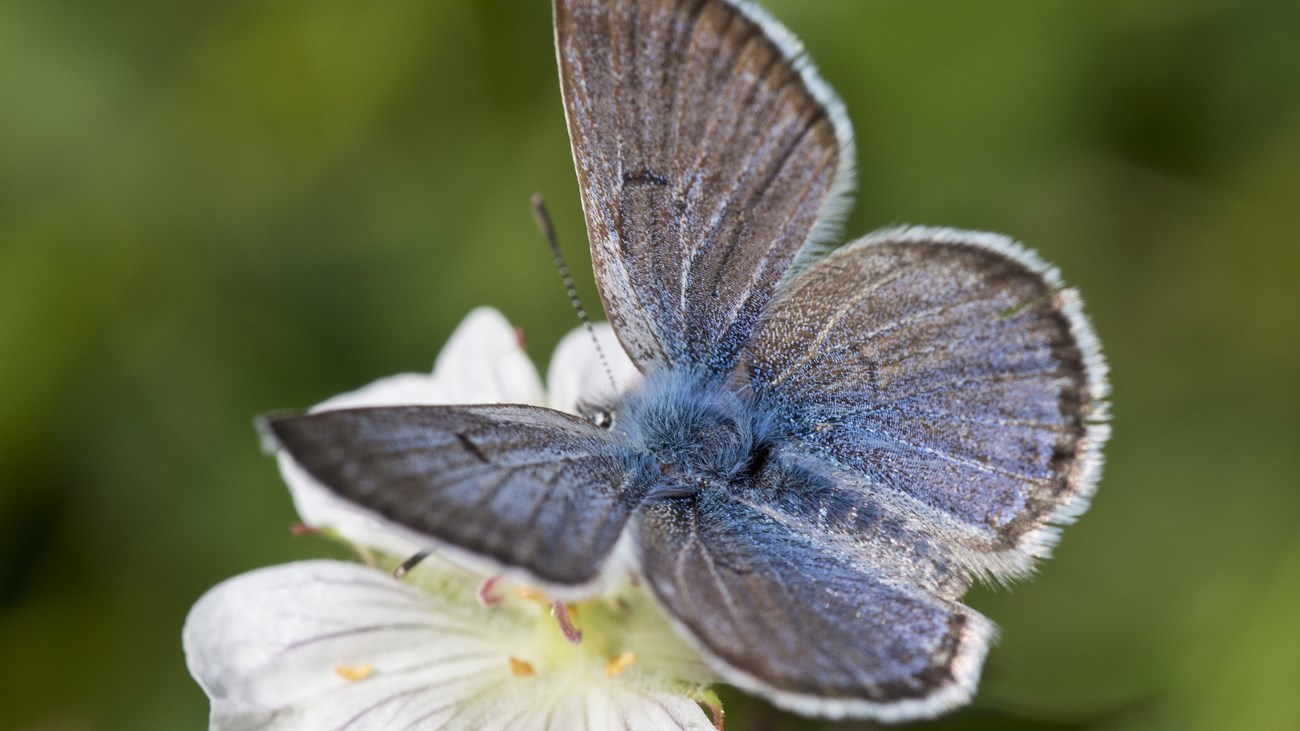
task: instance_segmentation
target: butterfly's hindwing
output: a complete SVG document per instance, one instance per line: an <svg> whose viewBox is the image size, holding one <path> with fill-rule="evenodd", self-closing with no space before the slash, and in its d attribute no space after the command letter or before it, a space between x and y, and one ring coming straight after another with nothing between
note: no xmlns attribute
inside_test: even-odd
<svg viewBox="0 0 1300 731"><path fill-rule="evenodd" d="M868 716L888 721L934 715L969 699L974 690L993 626L976 612L908 580L907 573L894 575L866 554L894 549L887 540L898 536L861 537L876 543L868 549L818 539L811 526L800 527L769 508L716 494L647 503L635 520L642 568L648 584L683 633L718 667L726 681L764 695L781 707L824 716Z"/></svg>
<svg viewBox="0 0 1300 731"><path fill-rule="evenodd" d="M1013 576L1049 547L1048 523L1080 510L1095 481L1100 443L1104 440L1104 368L1074 291L1062 289L1055 275L1007 240L991 235L928 229L912 229L883 234L841 249L793 280L774 302L744 356L741 370L760 397L787 415L803 448L857 471L876 488L904 496L962 551L973 568Z"/></svg>

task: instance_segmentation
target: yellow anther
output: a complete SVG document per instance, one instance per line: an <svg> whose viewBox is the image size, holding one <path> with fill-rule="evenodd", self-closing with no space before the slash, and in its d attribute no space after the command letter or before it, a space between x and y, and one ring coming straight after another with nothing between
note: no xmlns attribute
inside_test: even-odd
<svg viewBox="0 0 1300 731"><path fill-rule="evenodd" d="M508 660L512 674L517 677L527 677L535 674L535 669L533 665L526 661L510 656Z"/></svg>
<svg viewBox="0 0 1300 731"><path fill-rule="evenodd" d="M605 678L614 678L623 672L633 664L634 664L637 658L636 654L629 651L625 651L614 657L605 664L604 671Z"/></svg>
<svg viewBox="0 0 1300 731"><path fill-rule="evenodd" d="M369 663L355 666L348 666L342 665L335 668L335 672L341 677L350 682L357 682L365 679L369 677L373 674L373 666Z"/></svg>
<svg viewBox="0 0 1300 731"><path fill-rule="evenodd" d="M534 589L527 587L519 587L516 592L516 596L521 599L538 601L550 604L549 600L540 592Z"/></svg>

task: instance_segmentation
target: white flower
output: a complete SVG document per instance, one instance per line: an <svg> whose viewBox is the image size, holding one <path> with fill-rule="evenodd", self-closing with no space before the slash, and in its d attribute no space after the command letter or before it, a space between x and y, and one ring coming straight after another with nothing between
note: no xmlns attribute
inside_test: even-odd
<svg viewBox="0 0 1300 731"><path fill-rule="evenodd" d="M400 581L379 568L336 561L300 562L258 570L231 579L210 590L191 610L182 635L189 669L212 700L211 728L223 731L263 729L603 729L714 728L697 700L717 701L705 688L714 676L673 633L646 592L628 583L570 608L583 640L574 644L551 615L552 603L523 585L487 580L434 555ZM549 400L513 329L497 311L481 307L466 318L437 359L433 373L396 375L324 402L317 409L375 405L503 402L542 404L572 412L578 400L612 388L587 332L574 331L559 344L549 371ZM410 543L333 496L282 456L279 464L304 523L338 535L388 567L426 547ZM606 324L595 329L615 379L621 387L640 377Z"/></svg>

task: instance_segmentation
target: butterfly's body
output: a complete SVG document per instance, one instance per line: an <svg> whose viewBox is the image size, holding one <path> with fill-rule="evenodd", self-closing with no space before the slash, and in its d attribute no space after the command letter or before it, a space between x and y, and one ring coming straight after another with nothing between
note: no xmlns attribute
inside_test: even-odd
<svg viewBox="0 0 1300 731"><path fill-rule="evenodd" d="M644 375L638 384L579 417L523 405L392 407L335 411L269 421L270 434L293 460L328 489L431 545L445 546L567 597L589 592L628 568L640 576L678 630L728 681L803 713L899 720L935 715L972 697L994 628L959 600L976 576L1017 579L1048 553L1060 525L1082 512L1096 482L1105 438L1105 366L1076 294L1039 258L1000 235L910 227L879 232L818 259L812 253L835 226L851 178L852 136L842 108L786 31L751 6L726 0L556 0L556 39L565 103L601 297L620 341Z"/></svg>
<svg viewBox="0 0 1300 731"><path fill-rule="evenodd" d="M652 456L657 477L656 493L702 491L708 488L725 491L742 489L753 485L777 439L772 418L765 410L755 408L751 396L734 392L718 380L687 369L664 369L647 373L640 384L598 410L608 415L611 431L623 437L636 453Z"/></svg>

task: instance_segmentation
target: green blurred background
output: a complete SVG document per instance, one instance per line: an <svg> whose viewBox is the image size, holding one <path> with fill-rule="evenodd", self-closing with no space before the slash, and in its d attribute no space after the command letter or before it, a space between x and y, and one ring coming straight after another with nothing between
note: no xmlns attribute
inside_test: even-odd
<svg viewBox="0 0 1300 731"><path fill-rule="evenodd" d="M214 582L255 567L333 552L322 540L289 537L292 504L250 427L256 413L310 404L392 372L426 369L452 328L472 306L492 303L523 328L539 365L575 319L527 209L531 192L545 193L589 304L596 304L554 68L547 2L59 2L8 0L0 8L0 729L29 731L204 728L208 703L185 671L179 631L189 605ZM934 2L769 0L767 6L803 39L856 122L861 182L849 234L903 221L1005 231L1035 247L1082 289L1113 368L1115 432L1098 498L1035 581L970 597L1003 628L976 704L935 728L1300 728L1300 295L1300 3L1239 0L1119 0ZM817 728L730 695L731 728Z"/></svg>

